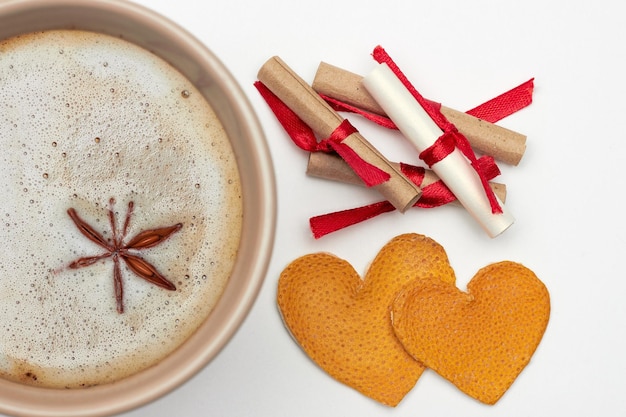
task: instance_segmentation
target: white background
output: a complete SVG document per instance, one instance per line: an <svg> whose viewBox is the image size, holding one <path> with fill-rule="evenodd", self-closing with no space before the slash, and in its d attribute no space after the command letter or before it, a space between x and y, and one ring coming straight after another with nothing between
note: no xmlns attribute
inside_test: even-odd
<svg viewBox="0 0 626 417"><path fill-rule="evenodd" d="M222 60L242 86L257 112L269 142L277 176L278 220L274 253L261 294L239 332L214 361L186 384L160 400L128 413L124 417L193 416L342 416L591 416L626 416L626 337L626 283L623 270L626 239L621 193L626 187L623 165L625 138L626 55L622 43L626 38L626 17L619 2L607 0L588 2L438 0L434 1L236 0L199 2L194 0L142 0L137 2L165 15L194 34ZM462 289L480 267L505 259L520 262L533 269L551 292L552 312L548 329L533 359L496 406L486 406L466 396L432 371L427 371L396 409L381 405L332 379L305 356L284 328L274 301L279 273L290 261L309 252L326 251L346 259L362 274L381 247L393 237L409 231L429 235L445 247ZM501 165L502 175L498 180L508 185L507 205L518 221L501 236L491 240L462 209L451 207L388 214L315 241L307 228L311 216L380 200L378 194L305 176L306 154L290 142L252 85L259 67L270 57L277 54L309 82L321 60L365 75L374 65L370 53L378 43L386 49L424 96L464 111L535 76L534 104L499 123L528 136L528 150L518 167ZM417 163L417 155L397 138L354 117L354 124L391 159Z"/></svg>

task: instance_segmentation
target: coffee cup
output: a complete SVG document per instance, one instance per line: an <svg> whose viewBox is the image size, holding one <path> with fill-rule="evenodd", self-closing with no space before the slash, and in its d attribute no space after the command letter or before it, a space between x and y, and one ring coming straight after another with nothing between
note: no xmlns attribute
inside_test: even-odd
<svg viewBox="0 0 626 417"><path fill-rule="evenodd" d="M275 219L275 189L270 157L260 125L243 92L223 64L198 40L169 20L145 8L125 1L28 0L0 2L0 104L6 116L0 127L3 167L2 240L9 248L0 258L0 282L4 295L0 308L5 318L0 328L6 332L0 351L0 412L19 415L110 415L134 408L169 392L204 367L227 343L250 309L263 280L272 248Z"/></svg>

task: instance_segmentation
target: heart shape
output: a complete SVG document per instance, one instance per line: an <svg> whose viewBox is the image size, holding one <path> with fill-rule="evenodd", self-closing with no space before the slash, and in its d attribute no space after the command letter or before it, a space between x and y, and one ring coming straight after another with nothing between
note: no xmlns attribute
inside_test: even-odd
<svg viewBox="0 0 626 417"><path fill-rule="evenodd" d="M469 395L484 403L493 404L503 395L530 360L543 336L550 315L550 301L547 289L531 270L518 263L505 261L482 268L467 285L467 294L452 285L434 281L415 281L408 285L399 293L392 306L392 325L397 336L406 349L414 358L435 371Z"/></svg>
<svg viewBox="0 0 626 417"><path fill-rule="evenodd" d="M449 287L454 287L455 277L444 249L432 239L416 234L405 234L392 239L376 256L363 280L349 263L333 255L322 253L307 255L293 261L281 274L278 285L277 302L284 321L292 335L309 357L335 379L386 405L395 406L413 387L425 368L408 354L395 336L390 319L390 307L398 291L410 282L435 280Z"/></svg>

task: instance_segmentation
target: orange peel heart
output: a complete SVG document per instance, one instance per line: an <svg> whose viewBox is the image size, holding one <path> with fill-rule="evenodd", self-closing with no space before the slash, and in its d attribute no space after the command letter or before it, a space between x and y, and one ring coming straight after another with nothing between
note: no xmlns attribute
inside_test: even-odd
<svg viewBox="0 0 626 417"><path fill-rule="evenodd" d="M432 239L416 234L404 234L393 239L381 249L369 268L363 281L349 263L335 256L324 253L310 254L297 259L287 266L281 274L278 285L277 302L284 321L293 336L307 355L332 377L383 404L395 406L413 387L425 368L408 354L395 336L390 319L390 307L398 291L410 282L435 280L448 287L454 287L455 277L444 249Z"/></svg>
<svg viewBox="0 0 626 417"><path fill-rule="evenodd" d="M484 403L493 404L502 396L529 362L544 334L550 316L550 301L547 289L531 270L518 263L506 261L490 265L480 270L467 286L467 292L463 292L452 285L434 281L415 281L408 285L399 293L392 306L392 324L398 338L412 356L447 379L467 394Z"/></svg>

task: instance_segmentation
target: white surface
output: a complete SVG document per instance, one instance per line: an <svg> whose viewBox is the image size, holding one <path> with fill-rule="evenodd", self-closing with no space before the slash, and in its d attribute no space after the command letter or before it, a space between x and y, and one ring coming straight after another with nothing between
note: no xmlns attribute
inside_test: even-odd
<svg viewBox="0 0 626 417"><path fill-rule="evenodd" d="M626 230L622 206L615 201L626 186L623 158L626 150L623 128L626 61L621 43L626 37L626 28L619 1L601 0L591 3L530 0L519 2L445 0L426 2L404 1L306 0L243 1L140 0L191 31L222 59L244 88L258 112L271 146L278 179L279 213L275 251L262 292L241 330L209 366L170 395L139 409L123 414L127 417L211 416L296 416L300 417L389 416L625 416L624 376L626 372L626 282L623 271L623 255L626 249ZM429 370L396 409L387 408L334 381L307 358L285 331L274 302L278 274L292 260L307 253L326 250L350 261L361 274L380 248L394 235L413 231L431 236L445 246L462 289L479 268L491 262L507 259L522 262L537 273L551 292L552 314L546 334L531 362L496 406L486 406L471 399ZM305 177L306 155L289 141L253 86L258 68L272 55L279 55L304 78L311 81L320 59L363 75L375 65L370 53L377 44L383 45L424 96L464 111L535 76L534 104L499 124L528 135L528 150L518 167L501 166L503 174L499 179L509 186L508 204L518 221L501 236L491 240L463 210L453 207L388 214L315 241L308 231L308 217L379 200L375 193ZM413 148L399 144L398 137L354 118L354 124L391 159L407 161Z"/></svg>
<svg viewBox="0 0 626 417"><path fill-rule="evenodd" d="M404 135L416 148L418 154L432 146L443 133L442 131L399 79L392 71L386 63L377 66L363 78L363 85ZM498 236L514 223L515 219L508 208L498 200L502 212L494 214L480 177L460 150L456 149L440 161L432 165L433 170L445 183L463 205L469 214L480 224L490 237Z"/></svg>

